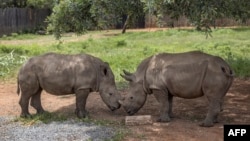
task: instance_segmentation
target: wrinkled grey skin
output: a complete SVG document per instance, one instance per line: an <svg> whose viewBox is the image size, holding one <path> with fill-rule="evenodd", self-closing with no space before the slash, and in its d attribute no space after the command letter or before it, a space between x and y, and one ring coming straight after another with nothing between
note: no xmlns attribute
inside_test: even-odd
<svg viewBox="0 0 250 141"><path fill-rule="evenodd" d="M142 61L138 67L135 73L130 73L124 70L124 75L120 75L129 82L129 89L127 94L123 100L119 101L129 115L135 114L144 104L148 94L154 94L154 95L161 105L160 108L160 116L158 120L160 122L169 122L171 117L173 116L172 111L172 102L174 96L189 99L200 97L205 95L209 102L209 106L207 115L204 121L199 125L207 127L213 126L214 122L217 122L217 116L222 109L223 97L225 96L233 81L233 72L227 63L219 57L210 55L197 51L173 54L163 53L152 56Z"/></svg>
<svg viewBox="0 0 250 141"><path fill-rule="evenodd" d="M71 55L67 55L51 53L48 53L43 55L31 58L22 67L19 72L18 77L18 86L17 93L19 94L21 90L21 95L19 103L21 107L21 116L26 117L30 116L28 108L29 100L32 107L34 107L37 111L37 113L43 113L44 110L41 104L41 94L42 90L44 90L51 94L56 95L61 95L76 94L76 108L75 113L79 118L83 118L87 115L87 111L85 110L86 100L90 92L99 92L103 101L112 111L117 109L121 106L118 101L121 97L117 90L115 83L114 77L113 73L108 64L97 58L86 54Z"/></svg>

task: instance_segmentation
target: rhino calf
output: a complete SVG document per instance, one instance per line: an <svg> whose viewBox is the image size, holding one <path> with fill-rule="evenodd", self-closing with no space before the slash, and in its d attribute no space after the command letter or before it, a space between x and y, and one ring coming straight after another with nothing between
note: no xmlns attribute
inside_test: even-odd
<svg viewBox="0 0 250 141"><path fill-rule="evenodd" d="M21 116L24 117L31 116L28 109L29 101L30 101L31 106L37 110L37 113L43 113L44 110L41 104L41 94L42 90L44 90L51 94L55 95L59 95L76 94L76 107L75 114L80 118L84 118L88 112L85 110L86 100L90 92L94 91L99 92L101 97L104 102L112 111L117 109L121 106L118 101L121 97L117 90L115 83L114 77L113 73L108 64L104 62L100 59L87 54L67 55L52 53L48 53L46 54L30 58L21 68L18 75L18 87L17 91L18 95L21 92L19 103L21 107Z"/></svg>
<svg viewBox="0 0 250 141"><path fill-rule="evenodd" d="M169 122L172 115L172 102L174 96L188 99L200 97L205 95L209 102L209 106L207 115L205 119L200 125L205 127L213 126L214 122L217 122L217 117L222 108L223 97L225 96L233 81L233 72L229 65L221 58L197 51L191 51L191 52L171 54L167 53L161 53L147 58L141 62L137 68L136 72L132 73L125 71L122 77L129 81L129 89L127 94L124 99L120 101L126 112L130 115L135 114L144 104L148 94L153 94L160 103L161 104L160 111L160 116L158 121L163 122Z"/></svg>

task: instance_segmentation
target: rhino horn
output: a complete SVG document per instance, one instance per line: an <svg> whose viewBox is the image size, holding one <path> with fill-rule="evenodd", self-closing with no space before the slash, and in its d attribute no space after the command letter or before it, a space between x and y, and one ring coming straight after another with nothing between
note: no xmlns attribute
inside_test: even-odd
<svg viewBox="0 0 250 141"><path fill-rule="evenodd" d="M124 74L127 75L133 75L133 74L125 70L123 70Z"/></svg>
<svg viewBox="0 0 250 141"><path fill-rule="evenodd" d="M130 81L134 81L135 80L135 76L133 74L129 75L123 74L125 75L121 74L120 73L121 77L122 77L126 80L132 82Z"/></svg>
<svg viewBox="0 0 250 141"><path fill-rule="evenodd" d="M125 100L118 100L118 103L122 105L125 103L123 101Z"/></svg>

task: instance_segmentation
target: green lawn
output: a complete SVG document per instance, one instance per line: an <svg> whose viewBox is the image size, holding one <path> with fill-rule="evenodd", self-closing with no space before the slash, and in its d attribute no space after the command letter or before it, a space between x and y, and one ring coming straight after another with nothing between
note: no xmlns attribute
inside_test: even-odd
<svg viewBox="0 0 250 141"><path fill-rule="evenodd" d="M51 35L32 35L28 34L24 35L18 35L14 34L14 36L0 38L0 78L7 78L16 76L17 70L20 66L27 58L47 52L55 52L71 54L80 53L87 53L100 58L109 63L116 77L116 81L122 83L125 81L119 76L123 69L133 72L136 68L140 61L149 56L161 52L167 52L171 53L178 52L183 52L193 50L199 50L211 54L221 56L231 65L235 72L237 77L250 77L250 28L244 27L238 28L214 29L211 37L206 38L205 34L191 29L166 29L152 32L144 31L129 31L125 34L120 34L120 30L99 31L95 31L79 36L72 34L65 34L61 40L62 41L58 41Z"/></svg>

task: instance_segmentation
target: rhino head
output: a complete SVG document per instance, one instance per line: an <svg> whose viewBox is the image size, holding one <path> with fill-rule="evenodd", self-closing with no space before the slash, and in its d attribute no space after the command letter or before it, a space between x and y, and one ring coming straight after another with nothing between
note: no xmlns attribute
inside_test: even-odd
<svg viewBox="0 0 250 141"><path fill-rule="evenodd" d="M109 63L105 63L105 66L102 66L101 64L101 70L99 80L99 92L102 99L107 106L113 111L120 108L121 104L120 105L119 101L122 98L116 87L114 76L114 75L108 64Z"/></svg>
<svg viewBox="0 0 250 141"><path fill-rule="evenodd" d="M147 96L147 94L144 87L143 79L137 78L137 76L135 74L124 71L124 75L121 75L123 78L129 82L129 88L127 93L123 99L119 101L125 110L129 115L132 115L139 111L140 109L145 103Z"/></svg>

